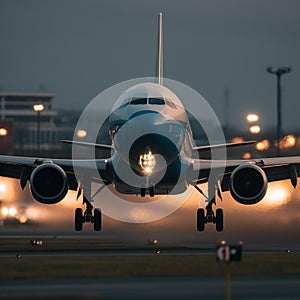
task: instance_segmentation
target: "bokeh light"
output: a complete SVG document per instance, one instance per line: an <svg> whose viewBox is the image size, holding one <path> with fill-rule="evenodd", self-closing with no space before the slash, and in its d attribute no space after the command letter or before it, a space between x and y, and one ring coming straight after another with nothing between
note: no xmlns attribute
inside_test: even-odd
<svg viewBox="0 0 300 300"><path fill-rule="evenodd" d="M289 134L291 135L288 135L284 137L280 140L280 149L286 149L294 147L296 144L296 138L293 134Z"/></svg>
<svg viewBox="0 0 300 300"><path fill-rule="evenodd" d="M267 150L270 146L270 144L269 140L265 139L266 140L263 140L257 143L255 147L257 148L255 149L259 151L263 151Z"/></svg>
<svg viewBox="0 0 300 300"><path fill-rule="evenodd" d="M252 114L248 114L246 117L247 122L250 123L257 122L259 120L259 116L257 114L251 113Z"/></svg>
<svg viewBox="0 0 300 300"><path fill-rule="evenodd" d="M258 125L252 125L254 126L250 126L249 129L250 133L252 134L256 134L260 133L261 129L262 128Z"/></svg>
<svg viewBox="0 0 300 300"><path fill-rule="evenodd" d="M83 138L87 136L87 131L83 129L78 129L76 135L78 136L76 137Z"/></svg>

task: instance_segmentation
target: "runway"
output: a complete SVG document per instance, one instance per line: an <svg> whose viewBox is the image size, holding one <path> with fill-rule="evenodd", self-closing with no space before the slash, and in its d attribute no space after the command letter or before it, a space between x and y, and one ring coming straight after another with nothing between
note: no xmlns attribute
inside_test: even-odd
<svg viewBox="0 0 300 300"><path fill-rule="evenodd" d="M172 299L208 299L212 300L216 299L225 299L226 282L224 277L193 277L189 278L185 277L163 277L159 278L129 278L122 279L118 278L110 279L90 279L68 280L12 280L0 282L0 295L2 298L7 297L21 297L23 298L33 296L59 296L61 300L65 296L76 296L80 297L93 296L102 299ZM286 300L299 299L300 295L300 277L260 277L255 277L239 278L233 277L231 281L231 293L232 299L254 299L258 300L275 299L282 299Z"/></svg>
<svg viewBox="0 0 300 300"><path fill-rule="evenodd" d="M0 299L11 297L23 299L30 299L35 296L39 298L44 296L62 299L110 299L213 299L225 299L226 283L226 271L231 270L231 299L300 299L299 249L293 249L291 253L286 253L284 248L244 249L242 264L232 264L229 268L215 261L215 247L197 248L165 248L158 245L147 246L143 249L126 248L124 244L112 244L118 248L100 248L106 246L110 246L111 241L99 240L49 239L45 238L42 246L32 246L29 242L31 238L27 237L22 239L8 239L9 251L0 252L0 257L2 265L2 276L0 282ZM75 248L84 243L84 249ZM58 249L62 245L66 250ZM272 261L271 266L267 261Z"/></svg>
<svg viewBox="0 0 300 300"><path fill-rule="evenodd" d="M36 257L82 257L93 256L97 257L108 256L151 256L155 255L166 256L179 256L202 255L215 255L215 249L210 249L206 248L202 249L194 249L190 248L184 249L161 249L158 246L157 248L141 250L139 249L123 249L101 250L84 250L76 251L78 250L70 251L52 251L33 249L36 251L21 251L0 252L0 258L5 258L16 257L16 256L33 258ZM242 252L245 254L257 255L264 254L283 254L288 250L282 249L249 249ZM295 253L299 253L300 251L298 248L292 252Z"/></svg>

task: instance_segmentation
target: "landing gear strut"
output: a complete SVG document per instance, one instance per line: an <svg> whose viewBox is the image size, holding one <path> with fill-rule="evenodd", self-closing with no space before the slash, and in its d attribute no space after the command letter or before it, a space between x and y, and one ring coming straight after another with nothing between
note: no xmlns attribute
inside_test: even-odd
<svg viewBox="0 0 300 300"><path fill-rule="evenodd" d="M212 207L213 203L215 206L216 202L216 195L217 189L216 185L209 182L208 191L208 196L206 196L200 188L196 186L195 187L202 195L206 197L207 201L209 202L206 207L206 213L204 208L199 208L197 211L197 230L201 232L205 230L205 224L210 223L212 223L216 225L216 230L220 232L221 231L223 231L224 225L223 209L217 209L215 214Z"/></svg>
<svg viewBox="0 0 300 300"><path fill-rule="evenodd" d="M83 227L83 223L93 223L95 232L96 231L100 231L102 226L102 217L101 210L99 209L94 209L94 215L93 212L93 207L84 194L83 199L83 204L86 204L86 209L83 215L83 212L81 208L77 208L75 211L75 230L77 231L81 231Z"/></svg>

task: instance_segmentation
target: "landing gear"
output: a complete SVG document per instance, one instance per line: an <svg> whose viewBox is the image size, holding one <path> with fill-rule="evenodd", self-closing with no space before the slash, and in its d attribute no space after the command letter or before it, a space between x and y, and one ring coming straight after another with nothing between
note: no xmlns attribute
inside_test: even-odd
<svg viewBox="0 0 300 300"><path fill-rule="evenodd" d="M223 210L219 208L220 209L217 209L215 214L212 205L216 203L216 194L217 190L219 195L220 194L216 185L209 182L208 192L209 196L206 196L200 188L196 186L195 187L202 195L206 197L208 204L206 207L206 212L205 214L205 209L201 208L200 207L197 211L197 230L201 232L205 230L205 224L210 223L212 223L216 225L216 229L218 232L223 231L224 227L224 223Z"/></svg>
<svg viewBox="0 0 300 300"><path fill-rule="evenodd" d="M216 225L216 230L220 232L221 230L222 232L224 227L223 224L223 211L222 209L218 209L217 208L215 216L212 209L207 209L206 215L205 216L205 211L203 208L199 208L197 211L197 230L201 232L205 230L205 224L210 223L212 223Z"/></svg>
<svg viewBox="0 0 300 300"><path fill-rule="evenodd" d="M89 201L87 200L85 196L83 196L83 203L86 204L86 209L83 215L83 212L81 208L77 208L75 211L75 230L77 231L81 231L83 227L83 223L93 223L95 232L96 231L100 231L102 226L102 214L100 209L94 209L94 216L93 213L93 207Z"/></svg>
<svg viewBox="0 0 300 300"><path fill-rule="evenodd" d="M75 213L75 230L77 231L81 231L83 226L83 222L82 209L80 208L76 208Z"/></svg>
<svg viewBox="0 0 300 300"><path fill-rule="evenodd" d="M100 209L95 209L94 212L94 229L95 231L99 231L101 230L102 222L102 214Z"/></svg>
<svg viewBox="0 0 300 300"><path fill-rule="evenodd" d="M140 193L141 197L145 197L146 196L147 188L142 187L140 190ZM154 187L153 186L148 188L150 197L154 197L155 193Z"/></svg>
<svg viewBox="0 0 300 300"><path fill-rule="evenodd" d="M224 227L223 214L223 210L221 209L217 209L216 212L215 225L216 223L216 230L220 232L223 231Z"/></svg>

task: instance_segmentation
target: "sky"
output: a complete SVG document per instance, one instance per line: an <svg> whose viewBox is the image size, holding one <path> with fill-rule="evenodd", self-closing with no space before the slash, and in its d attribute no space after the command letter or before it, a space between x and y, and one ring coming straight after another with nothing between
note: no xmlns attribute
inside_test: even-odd
<svg viewBox="0 0 300 300"><path fill-rule="evenodd" d="M83 109L98 94L110 86L132 78L154 76L156 56L157 26L157 16L161 10L164 15L164 77L179 81L191 87L204 96L215 111L221 122L224 123L224 89L229 88L229 127L246 128L245 115L250 112L256 112L260 115L263 131L276 125L276 78L266 72L266 66L290 66L292 70L291 74L284 75L282 82L283 88L282 122L283 130L288 133L299 129L298 118L300 107L300 88L299 81L300 59L300 2L296 0L225 0L150 1L138 0L59 0L0 0L0 88L4 91L37 91L41 90L57 93L54 102L56 109Z"/></svg>

